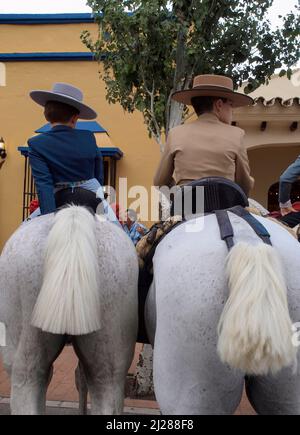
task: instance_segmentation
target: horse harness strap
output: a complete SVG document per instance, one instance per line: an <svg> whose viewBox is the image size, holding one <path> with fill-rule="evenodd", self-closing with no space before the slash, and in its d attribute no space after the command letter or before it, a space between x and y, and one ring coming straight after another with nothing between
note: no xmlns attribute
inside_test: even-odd
<svg viewBox="0 0 300 435"><path fill-rule="evenodd" d="M227 210L216 210L215 213L218 223L220 231L221 238L226 244L229 251L234 245L233 236L234 235L233 228L228 215Z"/></svg>
<svg viewBox="0 0 300 435"><path fill-rule="evenodd" d="M233 228L228 215L229 211L245 220L251 227L261 240L268 245L272 246L270 235L266 228L254 217L244 208L240 206L236 206L225 210L216 210L215 212L219 225L221 238L225 241L229 251L234 246L233 237L234 233Z"/></svg>
<svg viewBox="0 0 300 435"><path fill-rule="evenodd" d="M240 217L244 219L251 227L255 232L262 240L265 243L271 246L272 246L271 239L271 237L269 233L265 227L253 216L246 210L242 207L238 206L228 210Z"/></svg>
<svg viewBox="0 0 300 435"><path fill-rule="evenodd" d="M245 220L263 242L267 244L272 246L269 233L265 227L253 216L242 206L238 205L225 210L214 210L219 225L220 231L221 239L225 241L229 251L234 245L234 239L233 241L234 233L233 228L228 215L228 211L240 217ZM166 236L170 232L182 224L187 221L184 219L178 222L167 230L158 240L155 240L150 250L144 259L145 265L145 269L150 273L152 273L152 262L156 249L158 245Z"/></svg>

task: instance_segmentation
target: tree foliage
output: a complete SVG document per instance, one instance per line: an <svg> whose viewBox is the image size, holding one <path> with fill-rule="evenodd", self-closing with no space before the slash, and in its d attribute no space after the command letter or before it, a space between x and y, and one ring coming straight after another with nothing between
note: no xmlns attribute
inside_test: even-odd
<svg viewBox="0 0 300 435"><path fill-rule="evenodd" d="M194 75L209 73L232 76L236 87L248 80L247 92L251 92L268 81L276 69L281 68L281 75L291 75L291 68L299 59L299 7L282 19L282 26L273 31L266 15L274 0L87 0L88 5L92 8L99 26L98 39L93 41L88 31L82 33L81 39L104 65L103 78L106 84L107 98L110 103L120 103L127 112L141 111L150 133L163 148L163 133L167 134L170 128L181 123L187 109L170 99L174 91L190 88Z"/></svg>

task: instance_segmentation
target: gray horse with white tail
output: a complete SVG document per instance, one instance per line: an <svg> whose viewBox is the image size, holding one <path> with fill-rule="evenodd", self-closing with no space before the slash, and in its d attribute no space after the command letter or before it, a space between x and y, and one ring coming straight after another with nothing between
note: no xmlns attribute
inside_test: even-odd
<svg viewBox="0 0 300 435"><path fill-rule="evenodd" d="M168 234L159 245L153 258L154 278L146 305L146 321L149 334L154 345L154 384L156 396L163 414L232 414L240 402L245 380L248 397L255 410L261 414L300 414L300 372L297 366L299 339L297 324L300 320L300 244L280 225L261 217L257 217L271 235L272 247L263 243L248 224L241 217L228 213L233 228L235 245L228 254L227 246L221 238L216 216L212 214L197 219L203 227L203 231L193 232L191 227L192 221L183 223Z"/></svg>
<svg viewBox="0 0 300 435"><path fill-rule="evenodd" d="M37 218L21 226L7 243L0 258L0 321L5 331L5 346L0 347L5 367L11 376L11 410L13 414L40 414L45 412L46 391L52 374L52 365L62 350L67 340L71 341L83 368L91 399L91 413L96 414L122 414L123 407L125 379L133 356L137 332L137 291L138 269L137 258L133 245L125 233L115 225L102 220L82 207L72 206L53 214Z"/></svg>

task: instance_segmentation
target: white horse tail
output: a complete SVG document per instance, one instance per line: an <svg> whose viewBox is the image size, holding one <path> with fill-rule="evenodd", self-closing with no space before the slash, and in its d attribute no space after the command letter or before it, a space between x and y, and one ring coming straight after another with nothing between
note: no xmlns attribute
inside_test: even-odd
<svg viewBox="0 0 300 435"><path fill-rule="evenodd" d="M46 247L43 282L42 287L33 311L32 324L44 331L57 334L84 335L100 329L100 309L99 274L96 232L96 219L85 207L71 206L58 212L54 219L54 224L49 234Z"/></svg>
<svg viewBox="0 0 300 435"><path fill-rule="evenodd" d="M218 352L223 362L248 374L261 375L277 372L284 367L294 365L296 368L296 348L292 343L292 322L289 314L287 298L287 290L280 261L274 248L263 243L252 245L245 243L237 243L230 252L227 262L227 271L230 295L221 316L218 328L219 337L218 346Z"/></svg>

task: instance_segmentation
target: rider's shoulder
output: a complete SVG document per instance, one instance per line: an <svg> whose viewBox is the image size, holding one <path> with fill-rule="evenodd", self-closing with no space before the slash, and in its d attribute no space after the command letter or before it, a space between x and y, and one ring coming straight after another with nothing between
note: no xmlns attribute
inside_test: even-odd
<svg viewBox="0 0 300 435"><path fill-rule="evenodd" d="M191 123L184 123L186 124L181 124L170 129L168 134L173 136L174 134L175 136L181 133L183 133L189 128L190 128Z"/></svg>
<svg viewBox="0 0 300 435"><path fill-rule="evenodd" d="M199 127L199 120L195 120L190 122L182 124L172 128L169 132L169 134L173 135L177 135L183 133L183 134L191 129L194 129ZM223 123L222 122L218 122L218 123L222 128L226 129L236 135L240 137L242 137L245 135L245 131L239 127L237 126L232 125ZM216 126L214 126L215 130Z"/></svg>
<svg viewBox="0 0 300 435"><path fill-rule="evenodd" d="M75 134L78 134L88 136L93 136L94 134L93 132L89 130L76 128L77 129L74 129Z"/></svg>
<svg viewBox="0 0 300 435"><path fill-rule="evenodd" d="M30 138L29 138L27 142L29 146L32 146L37 145L44 141L45 139L45 135L42 133L39 134L34 136Z"/></svg>
<svg viewBox="0 0 300 435"><path fill-rule="evenodd" d="M245 131L241 128L237 126L233 125L227 125L228 129L230 129L231 132L237 136L243 138L245 135Z"/></svg>
<svg viewBox="0 0 300 435"><path fill-rule="evenodd" d="M93 132L89 130L80 129L76 129L75 131L74 129L75 134L84 138L87 140L88 139L94 140L95 138L95 136Z"/></svg>

